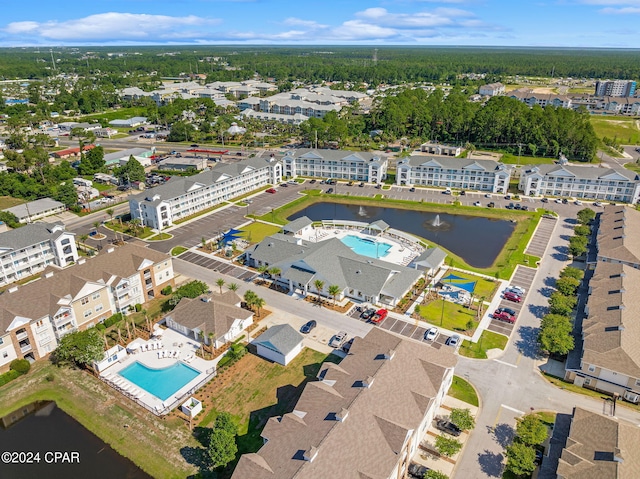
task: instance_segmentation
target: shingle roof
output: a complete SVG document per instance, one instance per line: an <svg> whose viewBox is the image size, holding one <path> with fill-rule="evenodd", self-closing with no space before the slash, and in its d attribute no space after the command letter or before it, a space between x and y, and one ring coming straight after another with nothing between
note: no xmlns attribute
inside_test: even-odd
<svg viewBox="0 0 640 479"><path fill-rule="evenodd" d="M269 349L277 351L285 356L296 348L303 341L303 337L301 334L288 324L284 324L280 325L272 326L254 340L252 344L259 345L263 345Z"/></svg>
<svg viewBox="0 0 640 479"><path fill-rule="evenodd" d="M574 409L570 432L566 445L559 460L557 474L560 479L635 479L640 477L640 455L637 450L637 446L640 442L640 431L637 426L615 418L611 418L576 407Z"/></svg>
<svg viewBox="0 0 640 479"><path fill-rule="evenodd" d="M314 223L311 219L306 216L301 217L296 219L290 222L283 227L283 232L288 232L295 233L307 227Z"/></svg>
<svg viewBox="0 0 640 479"><path fill-rule="evenodd" d="M546 176L550 176L559 175L573 177L580 179L589 179L593 180L600 179L605 179L612 175L616 175L629 181L633 181L638 180L638 175L634 172L625 168L604 168L596 166L563 165L549 164L539 164L537 165L527 165L524 168L527 173L537 172L541 175Z"/></svg>
<svg viewBox="0 0 640 479"><path fill-rule="evenodd" d="M64 208L65 204L50 198L44 198L37 200L5 209L3 210L14 214L19 218L27 218L25 217L36 215L49 210L60 208Z"/></svg>
<svg viewBox="0 0 640 479"><path fill-rule="evenodd" d="M421 166L429 167L431 163L435 167L440 167L444 169L469 169L474 168L490 172L505 168L504 164L498 162L493 160L486 160L459 158L448 156L435 156L414 155L400 161L397 165L408 164L413 168Z"/></svg>
<svg viewBox="0 0 640 479"><path fill-rule="evenodd" d="M268 440L256 454L242 456L233 474L234 479L252 478L311 479L339 478L343 479L388 478L401 459L401 447L407 435L418 428L440 389L443 378L457 361L450 350L430 348L398 337L375 327L363 338L355 338L349 354L339 365L328 363L323 364L318 375L319 381L310 382L305 387L292 413L269 419L261 435ZM316 454L313 461L304 460L304 454ZM363 381L368 381L369 387L363 387ZM393 397L393 408L388 405Z"/></svg>
<svg viewBox="0 0 640 479"><path fill-rule="evenodd" d="M32 245L51 240L56 238L65 231L65 227L63 223L59 222L52 223L39 222L27 224L17 229L10 230L0 234L0 250L19 250ZM66 232L71 235L75 235L74 233Z"/></svg>
<svg viewBox="0 0 640 479"><path fill-rule="evenodd" d="M309 158L315 158L330 161L356 161L364 163L375 162L381 163L387 161L385 157L382 157L379 153L375 153L363 151L358 151L323 149L310 149L302 148L288 151L285 157L293 157L297 159L306 157Z"/></svg>
<svg viewBox="0 0 640 479"><path fill-rule="evenodd" d="M426 266L431 269L441 265L444 260L445 260L447 255L445 251L437 247L432 248L428 248L413 261L416 264L420 266Z"/></svg>
<svg viewBox="0 0 640 479"><path fill-rule="evenodd" d="M83 264L77 264L63 270L54 269L48 270L54 272L53 276L48 278L43 275L41 279L18 287L18 290L12 293L6 292L0 296L0 331L4 333L16 315L32 319L37 319L49 314L54 314L58 309L57 302L61 299L74 297L87 282L106 284L116 282L121 278L130 277L141 267L143 261L148 260L154 263L172 260L166 255L134 243L128 243L109 253L107 249Z"/></svg>
<svg viewBox="0 0 640 479"><path fill-rule="evenodd" d="M601 256L634 264L640 263L640 242L636 239L640 237L640 213L634 209L621 206L606 206L600 215L599 220L597 239L598 254Z"/></svg>

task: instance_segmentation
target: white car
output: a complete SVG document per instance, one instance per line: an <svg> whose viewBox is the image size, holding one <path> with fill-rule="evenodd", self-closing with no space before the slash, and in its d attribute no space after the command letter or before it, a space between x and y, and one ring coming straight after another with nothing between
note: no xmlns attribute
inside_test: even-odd
<svg viewBox="0 0 640 479"><path fill-rule="evenodd" d="M596 202L592 204L597 207L602 207L603 205L603 203L598 201L596 201Z"/></svg>
<svg viewBox="0 0 640 479"><path fill-rule="evenodd" d="M583 204L582 203L580 200L576 200L575 199L574 204L579 206Z"/></svg>
<svg viewBox="0 0 640 479"><path fill-rule="evenodd" d="M509 291L511 291L519 295L520 296L524 296L526 292L526 291L524 288L517 286L510 285L507 289Z"/></svg>
<svg viewBox="0 0 640 479"><path fill-rule="evenodd" d="M557 198L553 201L555 201L555 203L562 203L562 199L561 198Z"/></svg>
<svg viewBox="0 0 640 479"><path fill-rule="evenodd" d="M477 201L472 204L475 206L480 207L481 205L480 201Z"/></svg>
<svg viewBox="0 0 640 479"><path fill-rule="evenodd" d="M438 328L434 327L431 327L425 332L424 337L425 340L432 341L436 339L439 333Z"/></svg>

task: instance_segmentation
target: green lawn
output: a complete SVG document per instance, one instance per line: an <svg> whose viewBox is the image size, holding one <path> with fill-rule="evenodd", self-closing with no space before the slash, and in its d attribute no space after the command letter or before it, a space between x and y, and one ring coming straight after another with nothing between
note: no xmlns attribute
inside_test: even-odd
<svg viewBox="0 0 640 479"><path fill-rule="evenodd" d="M281 227L258 222L251 223L253 224L246 225L241 228L242 233L242 237L251 243L258 243L266 237L274 234L280 231Z"/></svg>
<svg viewBox="0 0 640 479"><path fill-rule="evenodd" d="M26 201L25 200L8 196L0 196L0 210L3 210L17 205L22 204Z"/></svg>
<svg viewBox="0 0 640 479"><path fill-rule="evenodd" d="M459 351L462 356L480 359L487 359L487 350L492 349L499 349L504 350L508 341L508 337L491 331L485 330L482 334L479 341L476 343L466 340L463 341Z"/></svg>
<svg viewBox="0 0 640 479"><path fill-rule="evenodd" d="M508 153L504 153L501 159L502 162L508 164L517 164L521 165L538 164L551 164L558 159L549 157L541 157L523 156L525 155L520 156Z"/></svg>
<svg viewBox="0 0 640 479"><path fill-rule="evenodd" d="M640 164L633 162L629 162L631 163L625 163L624 166L625 168L640 174Z"/></svg>
<svg viewBox="0 0 640 479"><path fill-rule="evenodd" d="M636 118L623 116L602 116L590 115L590 121L597 135L601 140L604 136L612 139L617 138L618 142L622 144L640 144L640 130L637 123Z"/></svg>
<svg viewBox="0 0 640 479"><path fill-rule="evenodd" d="M451 274L466 280L475 281L476 283L473 295L478 299L483 297L488 301L490 301L497 287L497 283L493 280L490 280L479 276L450 269L442 276L445 277ZM447 284L456 285L457 281L454 281Z"/></svg>
<svg viewBox="0 0 640 479"><path fill-rule="evenodd" d="M171 255L173 256L177 256L189 250L188 249L188 248L181 246L175 246L171 251Z"/></svg>
<svg viewBox="0 0 640 479"><path fill-rule="evenodd" d="M174 236L168 233L162 232L160 233L155 235L148 238L146 239L149 241L159 241L169 239L173 237Z"/></svg>
<svg viewBox="0 0 640 479"><path fill-rule="evenodd" d="M425 306L420 306L420 315L429 323L454 331L463 331L467 330L467 324L469 320L476 320L476 312L461 305L439 299L432 302Z"/></svg>
<svg viewBox="0 0 640 479"><path fill-rule="evenodd" d="M448 395L472 405L477 407L479 406L479 402L477 394L475 390L469 382L458 376L454 375L452 384L449 390Z"/></svg>
<svg viewBox="0 0 640 479"><path fill-rule="evenodd" d="M129 108L121 108L114 110L109 110L102 113L81 116L82 121L90 122L94 120L100 121L104 126L108 126L108 122L115 119L126 119L137 116L146 116L146 107L131 107Z"/></svg>

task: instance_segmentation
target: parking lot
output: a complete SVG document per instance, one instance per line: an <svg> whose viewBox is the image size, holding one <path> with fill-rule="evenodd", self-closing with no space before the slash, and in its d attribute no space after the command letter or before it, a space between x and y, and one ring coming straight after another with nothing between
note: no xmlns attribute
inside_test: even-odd
<svg viewBox="0 0 640 479"><path fill-rule="evenodd" d="M437 348L444 346L448 336L440 332L434 341L424 339L425 332L432 326L424 322L412 320L408 318L406 320L388 316L378 327L401 335L433 346ZM347 314L352 318L365 322L369 321L362 318L361 312L354 308Z"/></svg>
<svg viewBox="0 0 640 479"><path fill-rule="evenodd" d="M525 252L525 253L542 258L546 249L548 243L554 230L558 220L554 218L541 218L537 228Z"/></svg>
<svg viewBox="0 0 640 479"><path fill-rule="evenodd" d="M502 298L498 307L501 308L508 308L513 309L516 313L516 322L531 287L536 273L536 269L520 266L518 266L511 280L511 285L524 288L526 292L520 303L513 302ZM504 321L492 319L487 329L504 335L509 336L515 327L515 325Z"/></svg>
<svg viewBox="0 0 640 479"><path fill-rule="evenodd" d="M250 281L256 274L256 273L230 264L225 262L190 251L188 251L179 256L181 259L205 268L212 270L212 271L231 276L243 281Z"/></svg>

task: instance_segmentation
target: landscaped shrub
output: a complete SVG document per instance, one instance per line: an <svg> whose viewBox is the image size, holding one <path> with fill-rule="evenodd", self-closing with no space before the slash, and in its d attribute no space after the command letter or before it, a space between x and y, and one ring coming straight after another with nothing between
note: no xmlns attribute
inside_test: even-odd
<svg viewBox="0 0 640 479"><path fill-rule="evenodd" d="M142 309L142 304L139 304L139 303L135 305L135 310L136 312L140 312Z"/></svg>
<svg viewBox="0 0 640 479"><path fill-rule="evenodd" d="M169 285L167 286L161 290L161 294L166 296L171 294L172 292L172 287L173 286Z"/></svg>
<svg viewBox="0 0 640 479"><path fill-rule="evenodd" d="M28 360L24 359L14 359L10 364L10 369L17 372L21 375L27 374L29 372L30 368L30 364Z"/></svg>
<svg viewBox="0 0 640 479"><path fill-rule="evenodd" d="M103 323L99 323L95 326L99 331L103 331L107 328L106 327Z"/></svg>
<svg viewBox="0 0 640 479"><path fill-rule="evenodd" d="M15 379L21 375L16 370L11 370L1 375L0 376L0 386L2 386Z"/></svg>
<svg viewBox="0 0 640 479"><path fill-rule="evenodd" d="M123 317L122 313L116 313L105 320L103 324L107 328L119 322L123 319Z"/></svg>

